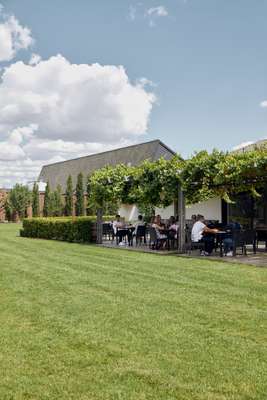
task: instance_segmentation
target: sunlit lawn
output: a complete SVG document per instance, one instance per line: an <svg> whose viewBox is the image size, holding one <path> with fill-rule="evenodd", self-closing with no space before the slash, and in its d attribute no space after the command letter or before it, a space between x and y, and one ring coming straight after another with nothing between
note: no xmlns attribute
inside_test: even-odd
<svg viewBox="0 0 267 400"><path fill-rule="evenodd" d="M267 399L267 269L167 256L159 256L67 243L19 238L17 225L0 225L0 400L45 399L90 399L94 400L113 399L137 400L148 399L176 400L190 399L215 400L230 399L234 400Z"/></svg>

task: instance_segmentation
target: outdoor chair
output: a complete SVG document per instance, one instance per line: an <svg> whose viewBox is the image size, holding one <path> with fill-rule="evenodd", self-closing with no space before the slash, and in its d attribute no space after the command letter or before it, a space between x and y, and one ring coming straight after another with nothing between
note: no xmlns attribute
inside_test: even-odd
<svg viewBox="0 0 267 400"><path fill-rule="evenodd" d="M168 240L168 249L178 249L178 230L177 232L173 231L169 231Z"/></svg>
<svg viewBox="0 0 267 400"><path fill-rule="evenodd" d="M113 238L114 232L111 224L109 223L103 223L103 237L106 239L111 240Z"/></svg>
<svg viewBox="0 0 267 400"><path fill-rule="evenodd" d="M150 227L149 230L150 241L149 242L149 247L154 250L158 250L162 247L163 243L167 241L167 239L161 239L157 237L157 233L155 229L156 228Z"/></svg>
<svg viewBox="0 0 267 400"><path fill-rule="evenodd" d="M143 241L145 245L146 243L146 229L147 229L145 224L143 225L139 225L136 230L136 236L135 234L136 240L136 246L141 245Z"/></svg>
<svg viewBox="0 0 267 400"><path fill-rule="evenodd" d="M241 247L241 254L243 255L247 255L247 247L252 244L253 251L255 255L256 253L256 232L253 230L246 230L244 231L236 230L234 231L233 232L233 255L236 256L237 254L237 249Z"/></svg>
<svg viewBox="0 0 267 400"><path fill-rule="evenodd" d="M204 251L204 242L192 242L191 237L191 229L186 228L185 235L185 247L188 254L192 254L190 253L195 250Z"/></svg>

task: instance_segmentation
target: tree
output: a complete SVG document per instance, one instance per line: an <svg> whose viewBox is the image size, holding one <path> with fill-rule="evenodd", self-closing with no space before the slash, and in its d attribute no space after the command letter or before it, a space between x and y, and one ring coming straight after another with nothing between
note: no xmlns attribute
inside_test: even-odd
<svg viewBox="0 0 267 400"><path fill-rule="evenodd" d="M44 200L43 214L45 218L51 216L51 194L49 180L46 185Z"/></svg>
<svg viewBox="0 0 267 400"><path fill-rule="evenodd" d="M62 196L62 190L60 185L58 185L56 190L51 193L51 215L55 217L62 216L63 211Z"/></svg>
<svg viewBox="0 0 267 400"><path fill-rule="evenodd" d="M70 174L67 180L66 195L65 211L65 215L68 216L72 216L73 210L73 189L72 178Z"/></svg>
<svg viewBox="0 0 267 400"><path fill-rule="evenodd" d="M12 190L11 188L11 190L8 197L8 202L9 206L12 211L12 213L17 213L19 217L20 218L24 218L26 214L27 208L30 204L31 200L31 193L28 188L27 186L16 184Z"/></svg>
<svg viewBox="0 0 267 400"><path fill-rule="evenodd" d="M75 203L76 214L77 216L81 216L84 215L84 191L83 174L81 173L80 172L77 178L76 191L76 205Z"/></svg>
<svg viewBox="0 0 267 400"><path fill-rule="evenodd" d="M40 213L39 195L39 188L38 183L35 182L33 187L32 198L32 209L33 217L38 217Z"/></svg>

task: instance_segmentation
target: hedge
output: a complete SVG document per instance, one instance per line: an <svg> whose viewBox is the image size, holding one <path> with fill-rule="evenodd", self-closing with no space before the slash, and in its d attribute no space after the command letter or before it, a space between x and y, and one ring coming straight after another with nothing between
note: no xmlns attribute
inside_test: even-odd
<svg viewBox="0 0 267 400"><path fill-rule="evenodd" d="M48 239L59 240L71 242L95 242L96 238L96 217L87 216L89 217L74 217L38 218L28 218L23 220L23 229L20 230L20 236L24 237ZM111 220L115 218L112 216L104 216L102 220Z"/></svg>

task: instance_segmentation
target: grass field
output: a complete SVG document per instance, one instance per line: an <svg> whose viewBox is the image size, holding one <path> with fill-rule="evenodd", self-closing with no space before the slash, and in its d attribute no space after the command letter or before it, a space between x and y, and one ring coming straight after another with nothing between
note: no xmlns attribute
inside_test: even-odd
<svg viewBox="0 0 267 400"><path fill-rule="evenodd" d="M171 256L165 257L75 244L19 238L17 225L0 225L0 400L52 399L133 400L157 399L168 400L217 400L230 399L234 400L267 399L267 269L212 262L205 260L193 260Z"/></svg>

